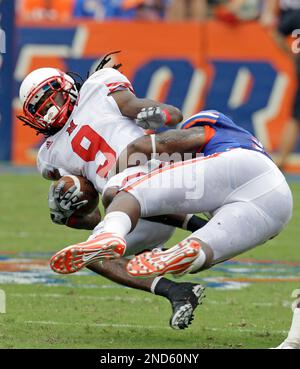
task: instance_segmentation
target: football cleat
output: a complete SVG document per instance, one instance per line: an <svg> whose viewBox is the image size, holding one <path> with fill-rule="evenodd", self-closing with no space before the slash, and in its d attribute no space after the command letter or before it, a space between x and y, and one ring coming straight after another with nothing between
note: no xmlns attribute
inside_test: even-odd
<svg viewBox="0 0 300 369"><path fill-rule="evenodd" d="M58 252L51 258L50 263L51 268L54 272L62 274L68 274L77 272L81 269L95 260L112 259L118 258L124 255L126 248L126 243L124 239L116 234L105 232L100 234L96 237L88 241L67 247Z"/></svg>
<svg viewBox="0 0 300 369"><path fill-rule="evenodd" d="M205 297L204 293L205 289L203 285L187 282L178 284L172 288L169 295L169 299L172 305L172 309L173 313L170 319L170 324L171 328L176 329L184 329L188 327L192 322L194 317L194 312L198 305L202 303L203 298Z"/></svg>
<svg viewBox="0 0 300 369"><path fill-rule="evenodd" d="M169 273L176 275L182 275L189 271L192 264L198 257L201 247L200 243L192 239L188 239L181 242L168 250L164 251L157 249L137 255L127 263L127 271L130 275L138 277L159 276Z"/></svg>

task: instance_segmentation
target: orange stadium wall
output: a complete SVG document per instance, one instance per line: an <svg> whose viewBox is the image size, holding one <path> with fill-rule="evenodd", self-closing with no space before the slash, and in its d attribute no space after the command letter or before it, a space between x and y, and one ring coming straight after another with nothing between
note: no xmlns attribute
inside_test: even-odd
<svg viewBox="0 0 300 369"><path fill-rule="evenodd" d="M251 131L261 140L269 151L275 153L282 133L283 128L290 116L295 86L295 72L292 64L285 54L276 46L267 32L256 23L245 23L233 27L221 22L213 21L202 23L137 23L122 21L99 23L90 21L70 24L19 24L17 38L17 56L15 70L15 97L22 79L33 69L45 66L52 66L79 73L84 77L99 58L109 51L122 50L122 53L115 55L114 61L123 63L121 70L132 82L138 96L145 96L179 106L186 118L202 109L217 109L232 117L238 124ZM44 139L15 120L13 123L12 162L19 165L34 165L37 150ZM291 157L288 170L294 172L300 172L300 149ZM17 96L14 100L14 116L21 111Z"/></svg>

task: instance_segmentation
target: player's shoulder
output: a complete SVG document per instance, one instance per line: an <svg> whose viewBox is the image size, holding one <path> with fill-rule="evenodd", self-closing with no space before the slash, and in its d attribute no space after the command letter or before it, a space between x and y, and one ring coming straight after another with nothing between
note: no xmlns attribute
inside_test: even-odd
<svg viewBox="0 0 300 369"><path fill-rule="evenodd" d="M104 82L108 80L115 79L124 79L128 80L127 77L118 70L114 68L104 68L102 69L91 74L91 75L87 80L85 83L95 83Z"/></svg>
<svg viewBox="0 0 300 369"><path fill-rule="evenodd" d="M203 110L191 116L186 119L181 123L178 126L179 129L186 129L197 125L204 125L208 123L211 124L215 124L220 118L221 114L219 111L215 110Z"/></svg>
<svg viewBox="0 0 300 369"><path fill-rule="evenodd" d="M230 116L217 110L203 110L186 119L184 123L189 122L195 120L212 123L224 122L225 121L228 123L234 123Z"/></svg>
<svg viewBox="0 0 300 369"><path fill-rule="evenodd" d="M100 70L93 73L85 82L82 87L80 92L81 94L86 93L90 94L93 90L101 91L105 94L108 94L118 90L128 89L134 93L131 83L126 76L119 71L113 68L104 68Z"/></svg>

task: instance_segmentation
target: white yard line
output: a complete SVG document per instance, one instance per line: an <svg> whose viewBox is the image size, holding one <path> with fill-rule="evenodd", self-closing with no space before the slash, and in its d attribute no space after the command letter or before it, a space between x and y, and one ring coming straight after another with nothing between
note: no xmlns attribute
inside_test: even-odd
<svg viewBox="0 0 300 369"><path fill-rule="evenodd" d="M25 321L22 323L26 324L47 325L51 325L72 326L80 326L84 327L88 326L90 327L105 328L109 327L116 328L122 328L129 329L127 328L142 329L156 329L161 330L162 328L167 329L171 329L168 327L155 326L147 325L138 325L124 324L102 323L88 323L90 322L83 323L79 323L77 322L71 323L52 321L34 321L28 320L30 321Z"/></svg>
<svg viewBox="0 0 300 369"><path fill-rule="evenodd" d="M64 298L62 299L70 298L74 298L78 300L84 300L107 301L116 301L133 302L131 303L140 302L154 302L154 295L149 297L142 298L138 297L115 296L111 297L105 296L83 295L79 295L73 294L75 295L57 294L59 293L53 294L49 293L49 294L24 293L23 293L9 293L8 296L17 297L22 297L26 296L30 298ZM251 302L252 305L267 307L279 306L288 307L290 306L291 302L285 300L280 302L281 304L277 303L267 302ZM229 301L222 301L213 300L206 298L203 303L206 304L216 305L220 304L225 305L229 305L233 304Z"/></svg>
<svg viewBox="0 0 300 369"><path fill-rule="evenodd" d="M26 296L30 298L62 298L64 299L69 298L73 298L77 300L86 300L107 301L117 301L134 302L132 303L144 301L145 302L151 302L151 298L126 297L116 296L111 297L105 296L82 295L78 295L58 294L46 294L24 293L10 293L7 295L14 297L20 297L24 298Z"/></svg>
<svg viewBox="0 0 300 369"><path fill-rule="evenodd" d="M143 325L121 324L97 323L82 323L74 322L70 323L53 321L32 321L31 320L22 322L25 324L44 325L74 326L77 326L86 327L86 326L98 328L105 328L109 327L121 329L125 328L126 329L130 328L135 329L154 329L159 330L163 329L170 330L170 327L163 327L160 325L155 326L151 325ZM288 333L288 331L282 330L276 330L268 331L270 330L248 329L233 327L231 327L230 330L231 331L243 333L253 333L262 334L266 331L272 334L282 334L284 335ZM209 331L224 332L228 332L228 328L204 327L203 330L209 332Z"/></svg>

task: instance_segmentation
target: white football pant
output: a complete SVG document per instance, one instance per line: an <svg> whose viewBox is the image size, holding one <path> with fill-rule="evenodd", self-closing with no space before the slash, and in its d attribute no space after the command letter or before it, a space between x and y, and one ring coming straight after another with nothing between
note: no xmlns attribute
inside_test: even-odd
<svg viewBox="0 0 300 369"><path fill-rule="evenodd" d="M292 212L292 195L284 176L273 162L263 154L255 151L237 148L229 151L203 158L194 159L165 166L161 169L154 171L129 185L123 189L130 193L139 201L141 208L141 217L145 217L173 213L193 213L208 212L213 215L207 225L191 235L210 245L214 253L213 263L228 259L265 242L279 233L290 220Z"/></svg>

